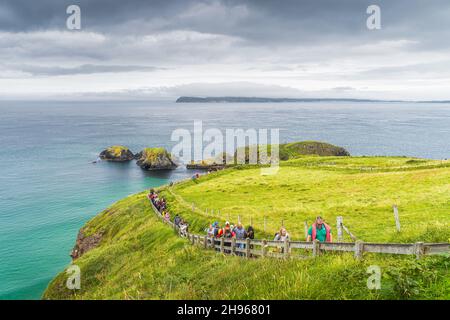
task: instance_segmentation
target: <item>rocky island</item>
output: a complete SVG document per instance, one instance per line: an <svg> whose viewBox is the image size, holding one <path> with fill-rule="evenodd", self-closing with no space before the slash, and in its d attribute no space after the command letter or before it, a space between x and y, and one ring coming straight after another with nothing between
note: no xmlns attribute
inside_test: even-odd
<svg viewBox="0 0 450 320"><path fill-rule="evenodd" d="M104 150L99 154L99 158L102 160L116 162L124 162L133 160L135 158L134 154L126 147L117 145L119 146L112 146Z"/></svg>
<svg viewBox="0 0 450 320"><path fill-rule="evenodd" d="M136 164L145 170L169 170L174 169L178 166L173 160L171 155L166 149L162 148L146 148L134 156L137 160Z"/></svg>

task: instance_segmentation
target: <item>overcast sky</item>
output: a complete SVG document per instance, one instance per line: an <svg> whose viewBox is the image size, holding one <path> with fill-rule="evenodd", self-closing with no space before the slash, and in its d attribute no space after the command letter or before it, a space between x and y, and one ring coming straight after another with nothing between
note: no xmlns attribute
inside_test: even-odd
<svg viewBox="0 0 450 320"><path fill-rule="evenodd" d="M1 0L0 5L0 99L59 98L171 98L183 95L217 96L228 95L288 97L338 97L417 100L450 99L450 0L400 0L378 1L354 0L251 0L247 1L221 0L190 1L108 0L71 1L59 0ZM66 25L66 9L71 3L81 7L81 30L67 30ZM366 27L367 7L374 3L381 7L381 30L370 30Z"/></svg>

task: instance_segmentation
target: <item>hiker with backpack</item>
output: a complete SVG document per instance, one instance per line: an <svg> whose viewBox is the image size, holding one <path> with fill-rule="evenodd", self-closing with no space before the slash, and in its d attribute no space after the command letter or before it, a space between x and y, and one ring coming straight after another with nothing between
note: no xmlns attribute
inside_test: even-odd
<svg viewBox="0 0 450 320"><path fill-rule="evenodd" d="M178 227L180 223L181 219L181 218L177 213L174 219L174 223L176 227L177 226Z"/></svg>
<svg viewBox="0 0 450 320"><path fill-rule="evenodd" d="M235 234L231 228L230 224L228 221L225 223L225 227L219 231L219 237L222 237L226 239L230 239L236 236L235 235ZM229 247L231 246L231 243L225 243L224 246ZM226 250L228 253L232 251L230 250Z"/></svg>
<svg viewBox="0 0 450 320"><path fill-rule="evenodd" d="M282 241L289 240L289 235L287 231L284 227L281 227L279 232L275 234L274 241Z"/></svg>
<svg viewBox="0 0 450 320"><path fill-rule="evenodd" d="M275 234L274 241L283 241L289 240L289 235L287 231L284 227L281 227L279 232ZM285 247L281 246L277 249L282 253L284 253L284 248Z"/></svg>
<svg viewBox="0 0 450 320"><path fill-rule="evenodd" d="M170 213L167 211L165 211L164 218L168 223L170 220Z"/></svg>
<svg viewBox="0 0 450 320"><path fill-rule="evenodd" d="M186 223L184 219L181 219L180 224L179 222L180 234L182 237L186 237L187 235L188 230L188 226L187 221Z"/></svg>
<svg viewBox="0 0 450 320"><path fill-rule="evenodd" d="M238 222L237 226L234 229L235 236L237 240L244 240L247 238L247 234L246 231L241 222ZM241 249L245 249L245 244L241 243L237 243L236 246L236 247ZM237 255L243 255L243 253L242 252L238 252Z"/></svg>
<svg viewBox="0 0 450 320"><path fill-rule="evenodd" d="M327 224L324 221L321 216L318 216L315 221L309 229L308 232L307 241L313 241L317 239L318 241L323 242L332 242L332 240L331 227Z"/></svg>
<svg viewBox="0 0 450 320"><path fill-rule="evenodd" d="M207 230L205 230L207 234L207 236L211 238L212 237L214 237L214 228L213 224L210 224L208 228L205 229Z"/></svg>
<svg viewBox="0 0 450 320"><path fill-rule="evenodd" d="M214 239L221 237L219 235L219 233L221 229L218 222L216 221L215 221L212 226L213 226L213 233L212 237L213 237L212 241L214 242L214 245L218 244L217 240ZM215 251L220 251L220 249L216 248L215 247Z"/></svg>

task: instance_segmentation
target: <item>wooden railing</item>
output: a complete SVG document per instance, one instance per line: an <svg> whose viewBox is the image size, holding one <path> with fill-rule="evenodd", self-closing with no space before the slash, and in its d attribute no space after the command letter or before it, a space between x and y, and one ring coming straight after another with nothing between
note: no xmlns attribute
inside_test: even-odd
<svg viewBox="0 0 450 320"><path fill-rule="evenodd" d="M240 240L233 238L215 238L204 235L198 235L187 232L183 234L178 226L164 218L151 201L149 201L152 208L155 213L162 221L170 226L181 236L186 238L194 245L201 246L206 249L212 249L227 254L237 255L249 258L254 257L295 258L303 258L308 257L307 252L311 251L313 257L319 255L321 251L335 251L354 252L354 257L358 259L362 258L364 252L373 253L413 255L418 259L425 255L430 255L441 254L450 252L450 247L449 243L427 243L419 242L411 244L395 243L368 243L359 240L353 243L340 242L332 243L320 242L316 240L311 242L295 241L277 241L250 239Z"/></svg>

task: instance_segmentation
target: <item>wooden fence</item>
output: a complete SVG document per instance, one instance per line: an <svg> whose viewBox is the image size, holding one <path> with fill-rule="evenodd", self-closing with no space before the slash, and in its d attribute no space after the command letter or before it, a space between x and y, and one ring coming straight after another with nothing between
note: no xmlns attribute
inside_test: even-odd
<svg viewBox="0 0 450 320"><path fill-rule="evenodd" d="M419 242L411 244L395 243L369 243L359 240L353 243L340 242L328 243L315 240L311 242L295 241L277 241L250 239L240 240L233 238L230 239L209 237L205 235L198 235L187 232L183 235L180 228L170 221L167 221L156 208L151 201L149 201L154 212L162 221L174 229L179 235L188 239L193 245L197 245L207 249L212 249L225 254L239 255L245 257L302 258L306 258L312 254L313 257L319 255L321 251L333 251L354 252L354 257L358 259L362 258L364 252L390 254L415 255L418 260L425 255L441 254L450 252L450 247L449 243L427 243Z"/></svg>

